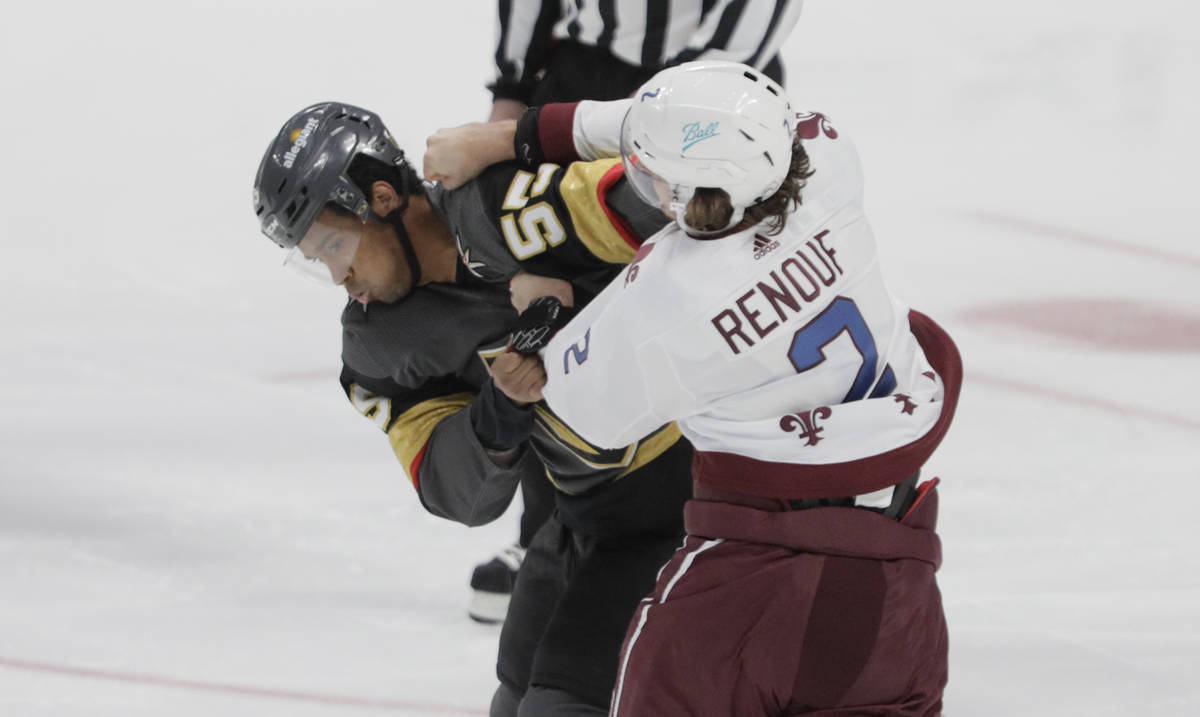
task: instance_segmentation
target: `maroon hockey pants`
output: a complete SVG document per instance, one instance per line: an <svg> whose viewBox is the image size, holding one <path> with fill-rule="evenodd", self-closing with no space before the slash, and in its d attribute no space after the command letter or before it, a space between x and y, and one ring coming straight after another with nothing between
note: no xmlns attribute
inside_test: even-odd
<svg viewBox="0 0 1200 717"><path fill-rule="evenodd" d="M802 715L908 717L940 715L943 690L947 681L947 631L934 574L942 557L936 532L936 492L928 490L900 523L865 509L832 507L776 512L701 500L690 501L685 511L689 538L662 570L653 593L639 604L626 637L613 698L614 717L709 717Z"/></svg>

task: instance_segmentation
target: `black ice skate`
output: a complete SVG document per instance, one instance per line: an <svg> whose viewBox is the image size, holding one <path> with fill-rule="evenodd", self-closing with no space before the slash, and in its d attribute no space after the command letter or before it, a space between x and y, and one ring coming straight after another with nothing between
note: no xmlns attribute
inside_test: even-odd
<svg viewBox="0 0 1200 717"><path fill-rule="evenodd" d="M472 596L468 611L469 616L478 622L490 624L502 623L506 615L517 573L525 555L525 549L517 545L512 545L504 549L489 561L478 565L474 568L470 582Z"/></svg>

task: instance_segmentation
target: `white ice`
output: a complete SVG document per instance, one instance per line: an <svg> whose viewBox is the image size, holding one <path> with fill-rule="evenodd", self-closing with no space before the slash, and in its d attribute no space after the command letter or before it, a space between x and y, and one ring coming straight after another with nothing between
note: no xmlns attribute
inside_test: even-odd
<svg viewBox="0 0 1200 717"><path fill-rule="evenodd" d="M338 387L340 293L311 285L281 267L282 254L259 234L250 207L250 186L261 152L287 115L316 100L341 99L376 109L415 159L434 128L484 118L492 50L492 1L391 2L294 0L6 4L0 34L0 196L3 234L0 290L0 715L483 715L492 690L497 629L472 623L465 615L469 569L515 536L515 513L471 531L424 514L381 433L349 406ZM796 104L825 112L858 143L868 176L867 197L888 275L898 294L948 327L963 351L968 376L957 423L925 474L942 476L943 589L952 639L947 715L1200 715L1200 494L1200 251L1197 233L1200 103L1196 5L1184 1L1026 0L993 3L810 0L784 52Z"/></svg>

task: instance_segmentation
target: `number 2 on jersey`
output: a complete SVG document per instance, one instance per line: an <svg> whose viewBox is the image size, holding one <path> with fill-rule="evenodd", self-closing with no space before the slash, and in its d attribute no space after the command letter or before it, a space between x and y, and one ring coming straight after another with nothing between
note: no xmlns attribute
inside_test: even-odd
<svg viewBox="0 0 1200 717"><path fill-rule="evenodd" d="M845 332L850 338L862 361L849 390L842 402L856 401L865 397L870 388L875 375L878 353L875 341L861 313L853 300L839 296L818 316L796 332L788 353L789 359L798 373L809 371L826 361L826 347ZM889 395L896 387L894 372L887 366L870 396L874 398Z"/></svg>

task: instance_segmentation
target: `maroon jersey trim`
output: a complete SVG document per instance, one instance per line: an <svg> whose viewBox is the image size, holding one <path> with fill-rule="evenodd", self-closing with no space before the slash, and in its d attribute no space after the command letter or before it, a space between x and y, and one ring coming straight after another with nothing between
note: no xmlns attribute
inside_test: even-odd
<svg viewBox="0 0 1200 717"><path fill-rule="evenodd" d="M545 161L560 164L565 164L581 159L574 145L573 128L574 115L579 102L572 103L552 103L543 106L538 116L538 135Z"/></svg>
<svg viewBox="0 0 1200 717"><path fill-rule="evenodd" d="M949 335L930 318L916 311L910 311L909 318L912 331L930 363L942 379L945 391L941 414L931 429L921 438L891 451L857 460L825 465L787 463L764 461L729 453L696 451L693 460L693 475L697 482L722 490L778 499L810 499L859 495L883 489L896 484L917 472L940 443L949 427L956 409L962 381L961 356Z"/></svg>

